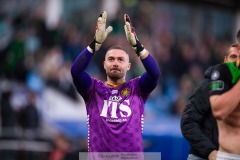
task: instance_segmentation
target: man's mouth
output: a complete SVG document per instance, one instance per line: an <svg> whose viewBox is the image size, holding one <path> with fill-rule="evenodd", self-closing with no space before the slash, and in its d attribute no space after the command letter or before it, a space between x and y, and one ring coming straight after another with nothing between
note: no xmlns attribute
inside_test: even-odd
<svg viewBox="0 0 240 160"><path fill-rule="evenodd" d="M116 68L110 70L113 71L119 71L120 73L120 70Z"/></svg>

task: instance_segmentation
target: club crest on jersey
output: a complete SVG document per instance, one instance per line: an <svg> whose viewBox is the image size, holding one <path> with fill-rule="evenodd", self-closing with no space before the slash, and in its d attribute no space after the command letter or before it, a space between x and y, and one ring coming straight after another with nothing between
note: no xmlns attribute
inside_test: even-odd
<svg viewBox="0 0 240 160"><path fill-rule="evenodd" d="M212 81L213 80L217 80L219 78L220 74L218 71L214 71L211 76Z"/></svg>
<svg viewBox="0 0 240 160"><path fill-rule="evenodd" d="M127 96L130 94L130 89L128 88L124 88L121 92L122 95L126 97Z"/></svg>

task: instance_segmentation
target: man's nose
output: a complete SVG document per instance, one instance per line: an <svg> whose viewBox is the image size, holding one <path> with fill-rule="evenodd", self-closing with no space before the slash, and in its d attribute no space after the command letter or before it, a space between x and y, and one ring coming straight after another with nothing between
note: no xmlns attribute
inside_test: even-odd
<svg viewBox="0 0 240 160"><path fill-rule="evenodd" d="M118 65L119 64L115 63L114 62L113 67L118 67Z"/></svg>
<svg viewBox="0 0 240 160"><path fill-rule="evenodd" d="M118 65L119 64L118 60L114 60L113 65Z"/></svg>

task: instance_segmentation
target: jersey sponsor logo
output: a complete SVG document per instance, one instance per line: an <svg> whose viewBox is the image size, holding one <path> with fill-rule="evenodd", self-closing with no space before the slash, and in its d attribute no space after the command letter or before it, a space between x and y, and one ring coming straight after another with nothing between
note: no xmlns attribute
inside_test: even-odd
<svg viewBox="0 0 240 160"><path fill-rule="evenodd" d="M117 102L121 100L122 98L119 96L110 96L109 99L111 101L116 101Z"/></svg>
<svg viewBox="0 0 240 160"><path fill-rule="evenodd" d="M211 91L222 90L224 89L224 82L220 80L216 81L215 81L210 84L210 89Z"/></svg>
<svg viewBox="0 0 240 160"><path fill-rule="evenodd" d="M126 118L122 119L118 118L117 119L113 119L107 118L106 121L112 123L120 123L128 121L127 120Z"/></svg>
<svg viewBox="0 0 240 160"><path fill-rule="evenodd" d="M128 88L124 88L121 92L122 95L126 97L130 94L130 89Z"/></svg>
<svg viewBox="0 0 240 160"><path fill-rule="evenodd" d="M119 96L120 97L114 96L113 97L110 97L109 100L104 100L104 104L100 116L103 117L107 118L106 121L111 122L117 122L119 123L127 121L127 117L131 116L132 112L131 108L129 107L130 103L129 99L127 99L123 101L120 103L119 100L123 99ZM109 112L111 113L108 114L108 111ZM116 98L112 98L114 97L115 97ZM110 115L110 117L108 116L109 115ZM118 111L120 112L117 112Z"/></svg>
<svg viewBox="0 0 240 160"><path fill-rule="evenodd" d="M213 71L213 73L211 75L211 79L213 80L217 80L218 79L220 75L219 71Z"/></svg>

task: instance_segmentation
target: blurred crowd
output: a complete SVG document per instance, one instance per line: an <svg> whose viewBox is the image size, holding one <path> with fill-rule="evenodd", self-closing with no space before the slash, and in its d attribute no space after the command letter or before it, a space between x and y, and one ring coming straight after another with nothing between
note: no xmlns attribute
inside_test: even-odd
<svg viewBox="0 0 240 160"><path fill-rule="evenodd" d="M43 120L41 96L46 87L52 87L74 101L81 101L73 86L70 71L71 64L80 52L90 43L93 38L95 30L95 24L101 9L95 6L92 10L83 10L72 13L72 17L70 21L66 17L62 17L54 27L47 27L44 12L41 7L30 10L26 9L14 15L10 15L2 10L0 12L0 95L1 120L2 132L2 137L11 138L14 127L20 128L22 137L27 134L28 139L33 134L39 133L38 139L50 140L65 149L69 147L65 137L61 135L57 136L57 141L48 136L43 138L43 133L38 129L42 127ZM236 41L232 38L233 28L226 32L226 28L222 27L215 35L214 29L210 20L201 25L202 11L194 11L188 4L183 5L175 4L180 7L171 8L172 4L157 2L146 2L142 1L134 6L123 6L126 4L121 4L122 8L116 10L116 17L109 19L108 24L113 26L113 33L111 33L91 62L87 70L92 75L105 81L105 72L103 68L104 53L110 46L118 44L126 47L130 54L130 60L132 67L128 74L128 79L141 75L145 71L139 59L130 47L125 37L123 26L123 15L127 12L132 18L133 24L141 42L153 55L159 64L161 71L161 77L158 86L151 95L146 105L146 120L151 120L167 116L180 116L182 111L186 104L186 99L189 93L198 81L204 77L203 73L209 66L222 62L228 46ZM174 22L176 13L176 9L183 10L186 16L181 19L176 19L181 22ZM220 24L230 22L230 26L235 22L227 17L235 15L226 11L225 19L223 18ZM187 13L195 13L196 20ZM210 8L208 14L215 13L213 9ZM56 153L61 157L61 151ZM183 28L188 28L187 33ZM58 160L53 158L53 154L51 160Z"/></svg>

